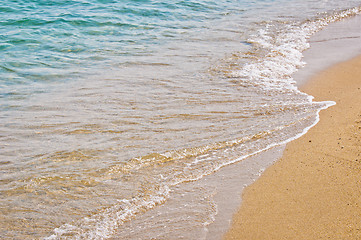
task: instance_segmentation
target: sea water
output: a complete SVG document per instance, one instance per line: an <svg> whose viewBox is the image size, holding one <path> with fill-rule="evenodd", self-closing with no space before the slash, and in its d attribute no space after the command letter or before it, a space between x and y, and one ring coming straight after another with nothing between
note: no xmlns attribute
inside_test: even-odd
<svg viewBox="0 0 361 240"><path fill-rule="evenodd" d="M0 5L0 48L1 52L0 79L0 238L5 239L183 239L210 238L206 230L219 214L217 205L213 199L216 190L204 183L204 179L214 176L225 166L251 160L251 156L290 141L303 134L318 121L318 111L333 104L329 102L313 102L312 97L299 91L292 75L305 64L302 60L302 52L309 47L308 38L329 24L359 14L361 10L359 1L303 1L299 0L213 1L200 0L180 1L126 0L121 1L105 0L16 1L4 0ZM225 183L233 176L222 176ZM246 164L239 171L248 171ZM160 212L161 206L170 206Z"/></svg>

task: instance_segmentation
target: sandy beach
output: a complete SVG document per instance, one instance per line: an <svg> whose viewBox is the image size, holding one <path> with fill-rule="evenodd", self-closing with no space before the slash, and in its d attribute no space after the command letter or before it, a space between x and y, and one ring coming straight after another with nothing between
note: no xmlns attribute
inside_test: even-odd
<svg viewBox="0 0 361 240"><path fill-rule="evenodd" d="M276 163L265 171L262 177L244 191L242 206L234 217L232 227L223 239L361 239L361 77L361 55L346 62L340 63L319 73L302 86L301 90L315 97L315 101L335 101L336 105L320 112L320 122L302 137L288 144L282 158Z"/></svg>

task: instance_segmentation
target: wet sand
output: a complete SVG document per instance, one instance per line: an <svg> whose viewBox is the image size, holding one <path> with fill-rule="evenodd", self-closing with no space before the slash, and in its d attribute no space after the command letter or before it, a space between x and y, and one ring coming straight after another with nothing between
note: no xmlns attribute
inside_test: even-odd
<svg viewBox="0 0 361 240"><path fill-rule="evenodd" d="M315 97L315 101L335 101L336 105L320 112L320 122L302 137L288 144L282 158L275 164L266 170L260 179L246 189L243 194L242 206L234 217L232 227L223 239L361 239L361 55L351 60L336 65L318 74L312 78L300 89Z"/></svg>

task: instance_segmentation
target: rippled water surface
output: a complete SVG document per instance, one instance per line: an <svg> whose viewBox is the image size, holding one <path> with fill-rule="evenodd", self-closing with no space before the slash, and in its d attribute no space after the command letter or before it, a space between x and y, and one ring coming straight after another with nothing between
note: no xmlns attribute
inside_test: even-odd
<svg viewBox="0 0 361 240"><path fill-rule="evenodd" d="M303 66L302 53L308 46L307 39L329 23L353 16L361 11L359 1L302 1L298 0L256 1L208 1L204 0L178 1L125 0L121 1L103 0L17 1L4 0L0 5L0 152L0 239L101 239L113 237L115 232L126 232L128 238L142 238L145 226L130 230L125 227L155 207L169 201L181 201L183 195L176 190L184 183L197 180L216 171L222 167L299 136L316 121L318 111L331 103L313 103L311 97L298 91L291 75ZM174 219L187 218L190 223L208 225L217 213L215 204L210 199L212 190L200 188L195 198L184 200L198 209L196 213L180 207ZM175 232L153 227L146 236L175 239ZM186 236L191 229L179 226L169 218L168 226ZM157 222L157 216L152 216L153 221Z"/></svg>

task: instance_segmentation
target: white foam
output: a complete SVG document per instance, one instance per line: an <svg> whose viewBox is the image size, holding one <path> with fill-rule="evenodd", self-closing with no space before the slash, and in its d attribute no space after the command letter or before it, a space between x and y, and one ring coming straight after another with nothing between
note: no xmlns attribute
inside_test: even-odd
<svg viewBox="0 0 361 240"><path fill-rule="evenodd" d="M109 238L119 225L119 224L128 220L137 214L150 209L165 202L169 195L170 190L168 186L163 186L156 192L153 195L142 198L136 197L130 200L126 199L118 200L119 204L109 208L102 212L93 216L84 218L73 224L65 224L58 228L54 229L54 234L44 239L49 240L63 238L65 234L73 239L91 239L95 240Z"/></svg>
<svg viewBox="0 0 361 240"><path fill-rule="evenodd" d="M312 35L326 26L330 23L361 13L361 7L356 7L335 14L331 16L326 17L307 22L301 25L285 25L281 32L275 36L273 30L272 25L268 24L265 28L258 31L258 34L253 36L248 42L252 43L256 49L262 49L267 55L254 62L244 65L242 69L233 72L233 77L239 77L240 81L244 81L261 88L265 90L276 90L283 91L288 90L297 91L296 83L291 75L306 64L302 60L303 54L301 53L311 46L307 41Z"/></svg>

